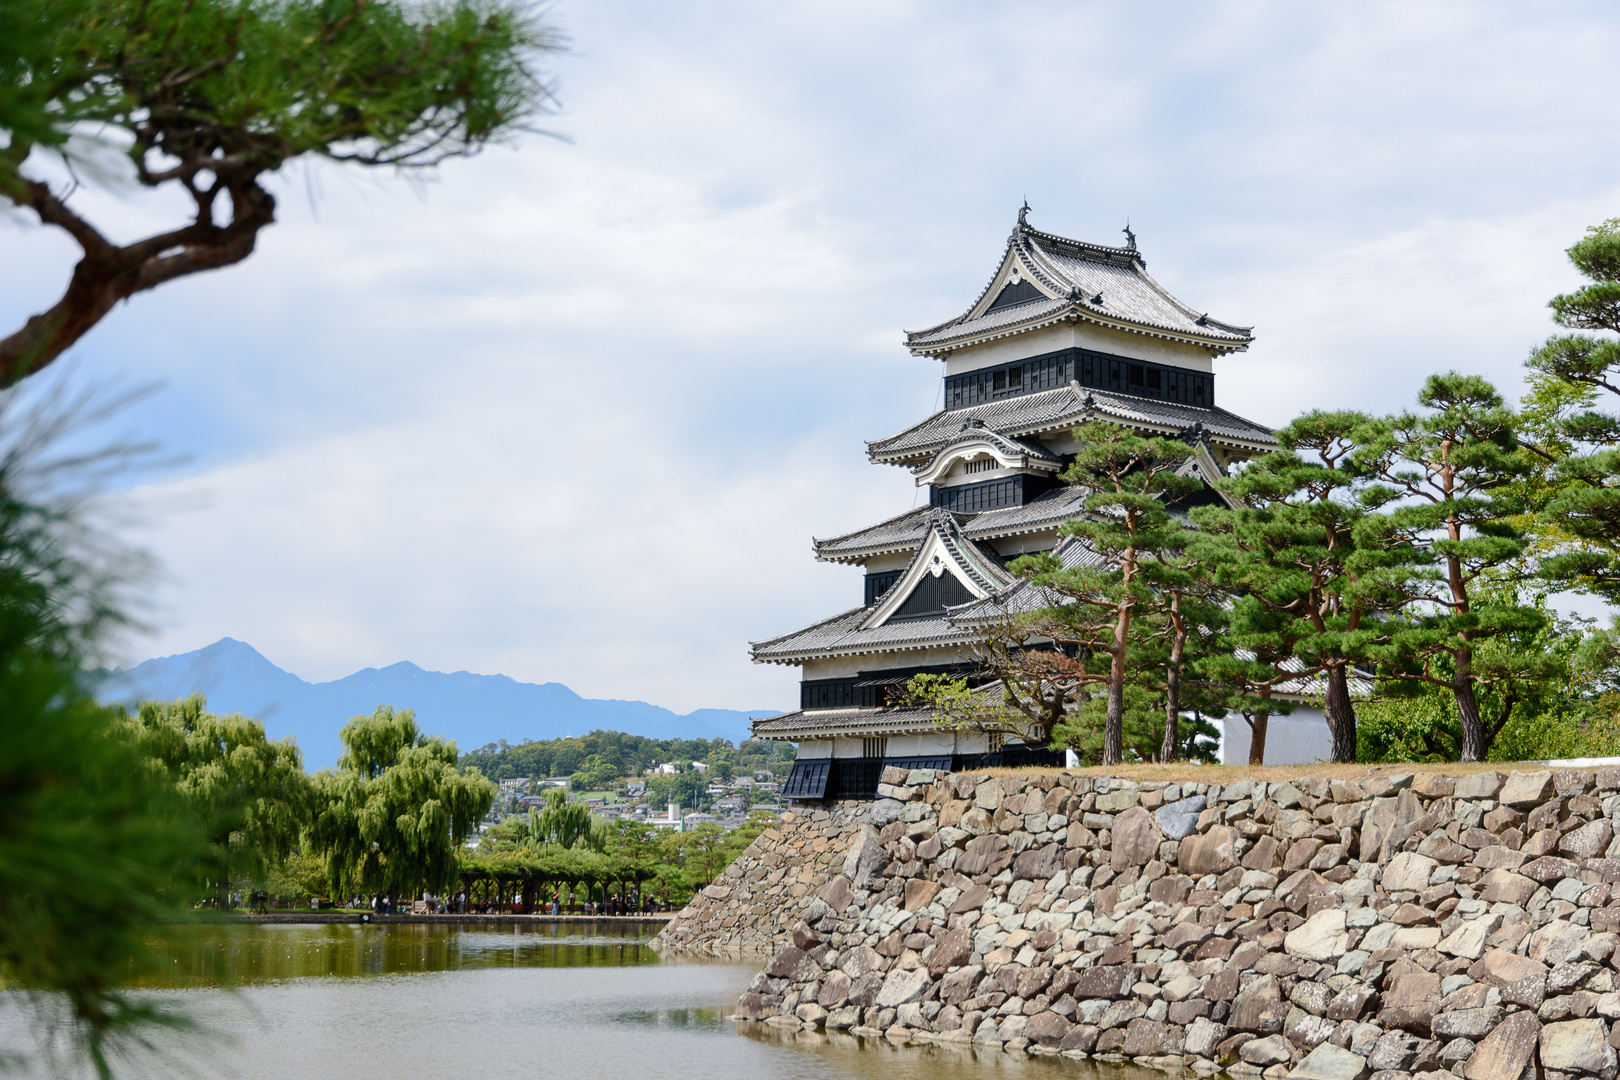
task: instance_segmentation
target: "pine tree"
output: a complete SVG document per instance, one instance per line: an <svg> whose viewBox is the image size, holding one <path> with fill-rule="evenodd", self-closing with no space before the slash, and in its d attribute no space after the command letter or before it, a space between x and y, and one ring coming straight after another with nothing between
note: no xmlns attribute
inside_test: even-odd
<svg viewBox="0 0 1620 1080"><path fill-rule="evenodd" d="M1188 445L1171 439L1143 437L1119 425L1092 421L1075 428L1074 435L1082 448L1063 476L1067 482L1092 489L1084 505L1088 515L1065 523L1062 535L1081 537L1102 562L1065 568L1042 563L1030 580L1069 602L1044 614L1068 639L1081 645L1087 654L1108 660L1102 765L1120 764L1123 755L1126 688L1133 644L1132 623L1138 611L1155 607L1161 595L1155 588L1185 584L1185 572L1161 558L1186 545L1186 525L1167 511L1166 503L1186 499L1202 487L1202 481L1179 473L1189 457Z"/></svg>
<svg viewBox="0 0 1620 1080"><path fill-rule="evenodd" d="M1257 459L1218 487L1238 505L1204 507L1193 511L1201 533L1193 549L1220 583L1284 619L1298 620L1302 625L1264 632L1250 617L1251 631L1287 647L1299 659L1298 670L1318 673L1324 686L1324 711L1332 738L1332 761L1349 762L1356 760L1356 718L1349 690L1350 670L1384 634L1376 615L1397 605L1401 595L1390 587L1390 577L1404 560L1402 551L1357 543L1357 528L1368 513L1354 496L1362 474L1352 461L1361 433L1368 429L1371 419L1356 412L1307 413L1277 433L1282 450ZM1245 685L1272 677L1260 672L1243 676ZM1228 671L1248 670L1240 664Z"/></svg>
<svg viewBox="0 0 1620 1080"><path fill-rule="evenodd" d="M1544 511L1546 519L1564 532L1565 550L1544 560L1541 569L1555 584L1587 588L1613 601L1620 600L1620 415L1593 408L1602 394L1620 396L1620 340L1589 332L1550 337L1528 360L1532 397L1555 405L1540 450L1557 461L1553 480L1563 482ZM1590 283L1572 293L1555 297L1550 303L1556 323L1569 329L1620 334L1620 217L1588 229L1585 237L1567 250L1568 258Z"/></svg>
<svg viewBox="0 0 1620 1080"><path fill-rule="evenodd" d="M1370 515L1357 527L1358 543L1411 560L1397 585L1403 595L1403 616L1391 623L1389 642L1372 651L1387 663L1380 673L1400 681L1448 687L1456 698L1462 737L1461 760L1482 762L1518 697L1512 687L1544 676L1545 659L1533 649L1510 647L1513 642L1532 639L1545 623L1546 615L1500 586L1499 576L1525 552L1524 537L1511 521L1520 508L1511 496L1512 484L1530 468L1518 450L1514 415L1486 379L1454 373L1430 376L1417 399L1424 412L1395 415L1370 426L1354 457L1356 466L1373 478L1363 493L1363 505L1386 512ZM1478 690L1483 686L1496 687L1502 705L1490 718L1481 715ZM1496 643L1482 654L1482 643Z"/></svg>

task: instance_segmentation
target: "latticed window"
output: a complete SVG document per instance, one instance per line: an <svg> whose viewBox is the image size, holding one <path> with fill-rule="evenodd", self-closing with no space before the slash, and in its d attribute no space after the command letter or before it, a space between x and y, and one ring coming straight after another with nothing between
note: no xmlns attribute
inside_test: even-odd
<svg viewBox="0 0 1620 1080"><path fill-rule="evenodd" d="M865 737L862 741L863 747L862 756L866 758L881 758L885 756L887 739L883 737Z"/></svg>
<svg viewBox="0 0 1620 1080"><path fill-rule="evenodd" d="M997 732L988 735L988 749L990 753L998 753L1003 750L1005 739L1005 734Z"/></svg>

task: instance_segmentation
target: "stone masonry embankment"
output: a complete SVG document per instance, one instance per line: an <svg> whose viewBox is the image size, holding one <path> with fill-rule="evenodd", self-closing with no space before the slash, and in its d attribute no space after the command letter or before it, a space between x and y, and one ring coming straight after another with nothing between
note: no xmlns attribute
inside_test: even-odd
<svg viewBox="0 0 1620 1080"><path fill-rule="evenodd" d="M805 916L818 891L840 872L847 850L871 820L874 804L869 801L835 802L830 809L797 810L782 814L780 824L763 832L714 883L702 890L655 938L654 946L717 954L748 952L774 953L789 938L793 925Z"/></svg>
<svg viewBox="0 0 1620 1080"><path fill-rule="evenodd" d="M1405 1080L1419 1072L1428 1080L1617 1080L1620 1037L1620 897L1610 898L1620 875L1620 770L1179 784L1067 775L990 776L886 769L878 801L786 815L665 929L660 944L713 951L766 948L774 953L736 1007L740 1019L924 1041L972 1043L1031 1053L1103 1058L1297 1080Z"/></svg>

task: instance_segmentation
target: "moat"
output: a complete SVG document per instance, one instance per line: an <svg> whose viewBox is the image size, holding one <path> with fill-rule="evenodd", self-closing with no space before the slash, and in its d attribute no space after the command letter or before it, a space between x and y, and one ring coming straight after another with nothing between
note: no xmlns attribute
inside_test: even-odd
<svg viewBox="0 0 1620 1080"><path fill-rule="evenodd" d="M184 1038L188 1053L180 1059L130 1062L122 1076L175 1076L187 1064L200 1075L348 1078L475 1076L487 1080L524 1077L610 1078L675 1075L685 1080L836 1080L842 1078L961 1080L989 1077L1160 1077L1155 1071L958 1048L895 1045L887 1040L791 1031L726 1019L761 963L661 957L649 946L656 924L528 924L496 931L439 925L280 925L197 931L188 947L171 951L172 976L144 991L181 1001L213 1039ZM18 995L0 994L0 1051L33 1053L33 1012Z"/></svg>

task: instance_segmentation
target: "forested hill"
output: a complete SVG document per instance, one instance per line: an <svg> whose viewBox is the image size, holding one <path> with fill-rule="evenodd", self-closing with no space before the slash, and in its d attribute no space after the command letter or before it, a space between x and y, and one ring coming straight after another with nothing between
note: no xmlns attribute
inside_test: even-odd
<svg viewBox="0 0 1620 1080"><path fill-rule="evenodd" d="M665 762L694 761L710 763L719 775L741 774L791 764L794 746L755 740L733 746L723 739L655 739L614 731L594 730L583 736L509 744L504 739L462 754L460 764L477 766L489 778L571 776L576 773L601 774L603 779L640 775L648 769Z"/></svg>
<svg viewBox="0 0 1620 1080"><path fill-rule="evenodd" d="M729 740L735 743L747 738L749 717L776 715L777 710L702 709L683 715L645 702L583 698L564 685L522 683L502 675L431 672L409 663L366 669L332 682L310 683L278 667L246 643L226 638L195 652L149 660L130 669L107 672L98 694L103 701L128 703L148 699L167 700L202 692L214 713L238 712L261 719L271 737L295 736L310 770L333 766L341 749L337 733L352 716L371 713L380 703L415 710L421 730L455 740L463 750L501 740L551 740L604 728L660 740Z"/></svg>

